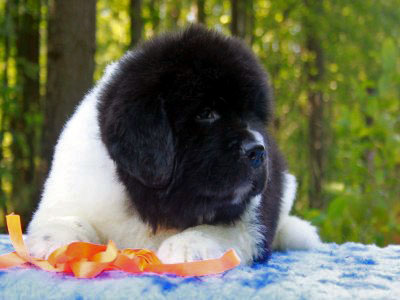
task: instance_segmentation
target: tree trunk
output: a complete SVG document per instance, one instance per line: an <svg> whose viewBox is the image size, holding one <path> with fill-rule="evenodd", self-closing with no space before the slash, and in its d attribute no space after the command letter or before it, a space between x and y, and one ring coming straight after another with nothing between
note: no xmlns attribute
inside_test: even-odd
<svg viewBox="0 0 400 300"><path fill-rule="evenodd" d="M3 59L4 65L4 69L2 79L1 99L0 120L0 145L3 145L4 135L7 130L6 125L6 117L8 109L9 97L9 80L8 76L10 52L10 36L12 31L11 16L11 1L7 1L5 5L4 19L4 26L3 24L4 32L3 40L4 48L4 55ZM0 208L3 216L7 214L7 203L6 205L7 196L3 188L0 188ZM5 173L5 165L4 161L3 146L0 146L0 163L1 167L0 180L0 186L2 187L4 182L3 180Z"/></svg>
<svg viewBox="0 0 400 300"><path fill-rule="evenodd" d="M324 204L322 192L324 177L323 167L325 158L324 147L324 136L325 132L324 119L324 95L321 87L324 77L324 56L320 34L318 31L319 26L315 19L312 19L308 16L321 16L323 12L320 1L309 1L305 0L305 5L308 10L304 19L305 41L305 48L310 57L305 66L308 84L308 99L310 110L308 129L309 133L309 153L310 167L309 204L310 208L322 208Z"/></svg>
<svg viewBox="0 0 400 300"><path fill-rule="evenodd" d="M35 184L35 160L38 150L39 125L35 120L35 115L40 114L39 73L39 35L40 13L41 4L39 0L20 0L18 1L12 1L12 6L13 24L15 35L16 86L17 90L15 101L15 110L10 116L10 130L13 136L12 151L13 155L12 166L12 193L11 198L14 203L14 207L22 216L24 220L29 219L32 205L35 206L36 199L33 199L37 188Z"/></svg>
<svg viewBox="0 0 400 300"><path fill-rule="evenodd" d="M171 0L166 2L166 13L167 11L166 20L166 25L167 29L172 30L177 28L178 27L178 23L180 16L182 3L178 0L174 0L174 1Z"/></svg>
<svg viewBox="0 0 400 300"><path fill-rule="evenodd" d="M252 44L254 24L253 0L231 0L231 21L230 28L232 35L239 37L246 41L248 44Z"/></svg>
<svg viewBox="0 0 400 300"><path fill-rule="evenodd" d="M203 24L205 24L205 16L206 18L205 11L205 0L197 0L197 22Z"/></svg>
<svg viewBox="0 0 400 300"><path fill-rule="evenodd" d="M246 28L246 43L247 41L248 45L252 45L254 41L255 18L254 11L254 1L252 0L247 0L246 4Z"/></svg>
<svg viewBox="0 0 400 300"><path fill-rule="evenodd" d="M17 40L16 44L17 54L17 83L21 90L19 105L20 105L18 120L17 119L18 132L21 136L20 140L26 144L28 150L25 156L22 151L16 151L20 156L13 158L23 164L25 159L29 161L26 167L22 166L17 166L18 172L25 177L24 182L28 184L32 184L34 173L34 158L36 154L36 143L37 133L35 124L30 123L29 119L36 113L38 113L40 106L39 81L39 34L40 12L40 1L36 0L20 0L20 7L24 8L22 14L19 18L19 23L17 29ZM26 145L19 145L23 147Z"/></svg>
<svg viewBox="0 0 400 300"><path fill-rule="evenodd" d="M92 85L93 81L95 44L96 0L87 0L83 1L79 0L54 0L50 2L48 26L48 50L47 73L45 112L45 118L42 149L43 156L45 163L43 167L46 173L52 159L53 151L55 145L62 128L84 95Z"/></svg>
<svg viewBox="0 0 400 300"><path fill-rule="evenodd" d="M238 2L241 0L231 0L231 19L230 28L232 35L237 36L239 36L239 17Z"/></svg>
<svg viewBox="0 0 400 300"><path fill-rule="evenodd" d="M160 23L160 5L159 0L150 0L149 5L150 16L153 33L157 33Z"/></svg>
<svg viewBox="0 0 400 300"><path fill-rule="evenodd" d="M130 48L132 48L138 44L142 37L143 26L142 11L142 1L140 0L130 0L130 6L129 10L130 20L130 37L131 39L130 44Z"/></svg>

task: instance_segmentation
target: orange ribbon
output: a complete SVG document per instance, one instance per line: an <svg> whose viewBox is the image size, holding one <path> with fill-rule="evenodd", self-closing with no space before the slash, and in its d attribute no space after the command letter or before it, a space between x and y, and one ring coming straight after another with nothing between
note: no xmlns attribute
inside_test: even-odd
<svg viewBox="0 0 400 300"><path fill-rule="evenodd" d="M162 264L154 252L146 249L127 249L119 250L113 241L109 241L108 245L100 245L83 242L75 242L57 249L51 253L47 260L39 259L31 257L22 237L22 233L20 219L18 215L11 214L6 217L8 230L12 244L17 251L0 256L0 269L8 268L27 264L32 264L44 270L52 272L72 272L76 278L91 278L96 276L105 270L121 270L130 273L138 274L145 272L151 272L159 274L167 273L182 276L202 276L215 274L224 272L233 268L240 264L240 260L234 250L228 250L221 258L193 262L170 264Z"/></svg>

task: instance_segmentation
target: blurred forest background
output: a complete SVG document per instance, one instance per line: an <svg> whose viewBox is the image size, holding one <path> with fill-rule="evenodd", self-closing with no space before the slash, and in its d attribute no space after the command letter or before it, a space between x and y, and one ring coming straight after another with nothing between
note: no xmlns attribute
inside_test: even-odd
<svg viewBox="0 0 400 300"><path fill-rule="evenodd" d="M268 71L275 91L276 105L276 118L271 128L288 160L290 169L298 178L299 188L295 211L318 226L325 241L336 242L355 241L383 245L400 242L400 0L292 0L284 1L262 0L19 0L0 0L0 231L5 231L4 215L13 211L22 215L25 226L38 202L43 182L50 164L54 145L63 125L85 93L101 75L105 66L141 41L168 30L172 30L197 22L243 39L256 53Z"/></svg>

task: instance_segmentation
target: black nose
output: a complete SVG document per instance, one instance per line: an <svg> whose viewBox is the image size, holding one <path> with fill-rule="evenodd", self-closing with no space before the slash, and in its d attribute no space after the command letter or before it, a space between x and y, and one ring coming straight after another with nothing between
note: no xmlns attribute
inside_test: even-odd
<svg viewBox="0 0 400 300"><path fill-rule="evenodd" d="M248 159L250 163L251 167L256 168L260 167L263 163L265 159L266 153L264 146L262 144L255 142L248 142L243 144L242 149L244 154Z"/></svg>

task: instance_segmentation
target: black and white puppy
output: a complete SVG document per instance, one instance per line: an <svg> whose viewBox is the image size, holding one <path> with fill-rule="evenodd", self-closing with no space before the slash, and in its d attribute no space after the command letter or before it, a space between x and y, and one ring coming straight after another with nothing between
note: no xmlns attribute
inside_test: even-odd
<svg viewBox="0 0 400 300"><path fill-rule="evenodd" d="M77 240L104 244L111 238L121 248L150 248L156 250L162 261L169 263L218 257L229 248L234 248L244 263L266 258L272 249L304 249L316 247L320 241L315 229L309 223L289 214L295 195L296 179L288 173L278 148L266 129L272 118L272 99L265 72L252 52L239 40L193 25L182 32L164 35L144 43L107 68L104 76L83 100L72 117L67 123L58 141L51 170L45 185L40 205L28 229L27 243L34 256L45 257L57 247Z"/></svg>

